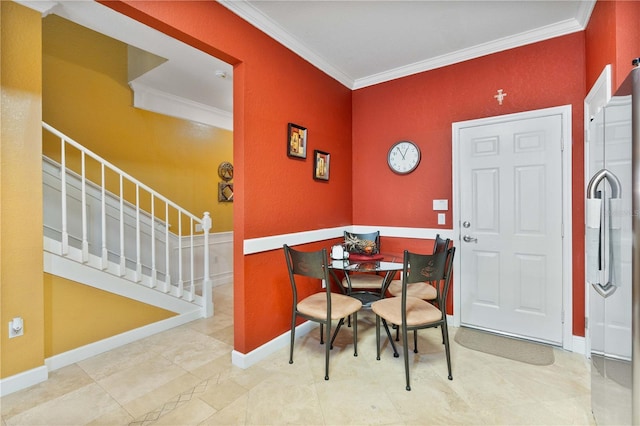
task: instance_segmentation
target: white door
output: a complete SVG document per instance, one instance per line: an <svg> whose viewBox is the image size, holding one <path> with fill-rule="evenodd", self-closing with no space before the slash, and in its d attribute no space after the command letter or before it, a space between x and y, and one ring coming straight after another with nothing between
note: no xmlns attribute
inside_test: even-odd
<svg viewBox="0 0 640 426"><path fill-rule="evenodd" d="M504 121L491 120L489 124L478 124L468 127L458 125L459 158L460 224L460 321L464 325L561 345L563 333L562 214L562 160L563 116L559 113L542 114L533 112L531 117L519 115L516 119L506 116Z"/></svg>

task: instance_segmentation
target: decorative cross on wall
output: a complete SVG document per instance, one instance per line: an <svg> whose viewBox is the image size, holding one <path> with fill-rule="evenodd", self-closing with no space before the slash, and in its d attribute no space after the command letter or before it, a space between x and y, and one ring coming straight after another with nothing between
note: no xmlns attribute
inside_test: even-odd
<svg viewBox="0 0 640 426"><path fill-rule="evenodd" d="M503 89L499 89L497 90L498 94L493 96L498 100L500 106L501 104L502 106L503 99L508 95L505 93L503 93Z"/></svg>

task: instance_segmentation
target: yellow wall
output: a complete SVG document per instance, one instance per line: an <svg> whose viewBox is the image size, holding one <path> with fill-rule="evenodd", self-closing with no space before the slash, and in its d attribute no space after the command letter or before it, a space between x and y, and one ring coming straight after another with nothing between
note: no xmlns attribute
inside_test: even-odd
<svg viewBox="0 0 640 426"><path fill-rule="evenodd" d="M6 377L44 365L43 290L43 248L41 133L41 18L39 13L11 2L0 1L1 31L0 37L1 64L1 78L0 177L0 284L1 288L0 313L0 352L1 366L0 377ZM8 340L8 321L17 316L24 318L24 335Z"/></svg>
<svg viewBox="0 0 640 426"><path fill-rule="evenodd" d="M203 212L210 211L213 222L212 232L233 231L232 215L233 203L217 202L218 181L217 168L221 161L233 162L232 132L138 109L132 107L133 95L127 80L127 45L120 42L50 14L43 21L43 120L160 193L201 217ZM44 148L46 153L58 149L58 143L50 143L48 138Z"/></svg>
<svg viewBox="0 0 640 426"><path fill-rule="evenodd" d="M0 147L0 379L44 366L44 358L174 315L168 312L43 273L42 204L42 119L51 124L194 213L211 212L215 232L232 231L232 203L217 203L217 166L222 161L232 161L232 136L231 132L131 108L132 96L126 82L126 46L52 15L45 19L37 12L10 1L1 1L1 68L0 81L2 90ZM25 335L9 340L7 323L17 315L25 319Z"/></svg>
<svg viewBox="0 0 640 426"><path fill-rule="evenodd" d="M45 340L45 358L139 327L174 316L172 312L141 303L52 275L45 273L44 279L45 309L44 307L46 329Z"/></svg>

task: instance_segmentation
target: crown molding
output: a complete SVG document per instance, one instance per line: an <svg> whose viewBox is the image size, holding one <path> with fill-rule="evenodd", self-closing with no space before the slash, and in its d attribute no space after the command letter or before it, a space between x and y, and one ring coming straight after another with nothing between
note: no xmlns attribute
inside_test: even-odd
<svg viewBox="0 0 640 426"><path fill-rule="evenodd" d="M218 0L218 2L240 17L307 61L348 88L353 88L354 83L354 79L328 62L326 59L320 56L302 44L292 35L249 3L244 1L230 0Z"/></svg>
<svg viewBox="0 0 640 426"><path fill-rule="evenodd" d="M415 74L470 60L491 54L569 34L583 30L584 26L574 19L570 19L557 23L493 41L477 45L471 48L461 50L387 71L355 80L352 90L358 89Z"/></svg>
<svg viewBox="0 0 640 426"><path fill-rule="evenodd" d="M134 81L128 82L134 94L133 106L142 109L208 125L232 131L233 129L233 114L192 100L191 100L158 90L138 82Z"/></svg>
<svg viewBox="0 0 640 426"><path fill-rule="evenodd" d="M490 54L538 42L584 30L597 0L582 1L576 19L570 19L540 28L478 45L468 49L463 49L449 54L443 55L361 78L355 79L333 66L328 61L307 48L271 19L249 3L244 1L224 0L218 0L218 2L249 23L265 33L350 89L354 90L446 66L466 61Z"/></svg>

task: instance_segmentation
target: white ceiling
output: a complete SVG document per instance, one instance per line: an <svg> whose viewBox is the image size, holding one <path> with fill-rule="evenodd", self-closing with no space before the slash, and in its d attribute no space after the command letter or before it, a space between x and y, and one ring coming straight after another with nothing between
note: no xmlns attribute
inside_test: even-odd
<svg viewBox="0 0 640 426"><path fill-rule="evenodd" d="M582 30L586 25L596 0L480 0L460 1L416 0L412 1L390 0L365 1L357 0L292 0L286 1L264 0L217 0L223 5L349 88L355 89L475 58L480 56ZM232 66L122 15L94 1L17 1L45 14L52 13L168 60L136 79L138 86L146 88L147 96L162 94L165 99L183 101L183 110L201 109L214 116L212 125L229 129L232 121ZM219 71L224 72L227 78L218 78Z"/></svg>
<svg viewBox="0 0 640 426"><path fill-rule="evenodd" d="M596 0L503 0L499 1L477 0L466 1L456 0L441 1L429 0L404 1L400 0L349 1L313 0L283 1L267 0L219 0L221 4L283 44L348 87L355 89L467 60L511 48L583 30L590 16Z"/></svg>

